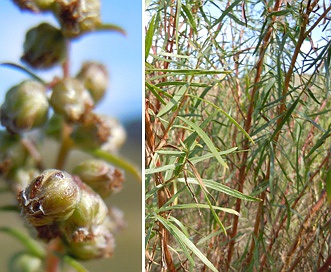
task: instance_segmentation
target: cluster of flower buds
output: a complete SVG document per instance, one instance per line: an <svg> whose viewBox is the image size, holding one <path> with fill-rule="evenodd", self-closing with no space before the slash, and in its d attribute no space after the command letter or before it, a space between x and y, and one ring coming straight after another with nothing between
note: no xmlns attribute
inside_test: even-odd
<svg viewBox="0 0 331 272"><path fill-rule="evenodd" d="M52 12L58 20L61 26L61 30L64 36L68 38L72 38L77 37L84 33L93 31L101 26L100 9L100 1L96 0L12 0L17 5L23 10L27 10L33 12L46 12L44 11Z"/></svg>
<svg viewBox="0 0 331 272"><path fill-rule="evenodd" d="M124 179L123 172L102 160L92 159L80 163L72 170L72 175L64 171L55 169L45 169L34 137L52 136L59 140L70 143L67 151L72 148L87 149L100 149L115 153L125 141L125 131L121 124L113 118L97 115L94 111L95 106L105 95L108 85L108 73L103 64L89 61L84 63L75 76L69 76L64 64L64 78L55 78L50 82L45 82L36 75L31 79L25 80L9 89L0 108L0 123L6 130L0 132L0 178L5 180L17 197L22 215L37 237L48 243L55 238L62 241L67 253L79 259L87 259L112 256L114 246L113 234L123 227L122 215L118 210L108 208L103 199L121 190ZM48 23L42 23L28 30L24 40L22 61L33 69L48 69L68 62L67 46L70 39L95 30L101 25L100 14L100 1L96 0L12 0L19 8L33 12L52 12L59 23L60 29ZM17 266L32 256L17 256ZM40 129L37 134L26 134L34 129Z"/></svg>
<svg viewBox="0 0 331 272"><path fill-rule="evenodd" d="M23 215L30 226L32 226L38 237L47 242L55 238L61 238L68 253L76 258L83 259L87 259L105 257L111 257L114 247L114 240L113 235L123 224L121 217L112 216L113 213L108 209L102 198L93 188L97 190L104 189L106 193L102 195L106 196L113 192L117 192L121 187L124 180L122 172L109 165L102 161L96 160L90 160L77 166L75 172L76 175L71 175L64 171L53 169L46 170L36 177L31 182L18 196L18 200ZM89 186L81 180L89 181Z"/></svg>

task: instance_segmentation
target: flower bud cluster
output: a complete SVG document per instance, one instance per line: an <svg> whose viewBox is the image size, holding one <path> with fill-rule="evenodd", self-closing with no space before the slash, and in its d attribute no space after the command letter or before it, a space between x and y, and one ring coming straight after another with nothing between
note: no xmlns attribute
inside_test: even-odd
<svg viewBox="0 0 331 272"><path fill-rule="evenodd" d="M81 162L73 168L72 175L62 170L52 169L45 170L38 144L39 140L45 137L54 137L62 143L56 165L57 168L63 168L62 163L72 148L78 148L84 151L88 149L98 149L113 153L117 151L125 141L126 135L123 126L113 118L98 115L93 111L104 96L108 86L108 73L104 65L91 61L85 62L75 76L70 76L68 69L69 59L67 47L71 39L102 27L100 16L100 0L12 0L20 9L32 12L52 12L59 24L59 28L47 23L41 23L27 31L23 46L22 61L33 69L48 69L62 64L64 77L60 78L56 77L47 83L28 69L19 65L14 65L31 75L33 79L25 80L7 90L4 101L0 107L0 123L6 130L0 130L0 178L6 181L10 189L15 193L23 216L35 235L46 242L56 239L61 240L67 253L78 259L88 259L112 256L115 244L113 235L124 226L121 212L107 207L103 199L120 191L124 180L123 172L102 160L91 159ZM17 256L17 267L33 261L31 256ZM37 128L39 133L29 133ZM39 268L41 262L36 263Z"/></svg>
<svg viewBox="0 0 331 272"><path fill-rule="evenodd" d="M52 12L60 23L62 32L64 36L68 38L72 38L77 37L84 33L96 30L101 24L100 9L101 5L99 0L12 0L19 8L23 10L27 10L33 12L42 12L47 11Z"/></svg>
<svg viewBox="0 0 331 272"><path fill-rule="evenodd" d="M95 160L97 161L90 160L76 167L77 176L73 176L64 171L53 169L46 170L32 180L30 184L18 194L18 200L22 213L29 225L33 227L38 237L47 242L55 238L60 238L64 243L67 253L79 259L87 259L105 257L111 257L115 245L113 235L123 224L121 218L112 215L108 208L99 194L91 188L100 188L101 183L105 183L105 187L111 183L118 182L117 189L119 189L124 179L122 173L118 170L109 165L105 165L103 161ZM83 177L88 180L91 187L82 181L80 177ZM113 172L106 176L104 167L109 172ZM81 168L84 164L87 168L85 172Z"/></svg>

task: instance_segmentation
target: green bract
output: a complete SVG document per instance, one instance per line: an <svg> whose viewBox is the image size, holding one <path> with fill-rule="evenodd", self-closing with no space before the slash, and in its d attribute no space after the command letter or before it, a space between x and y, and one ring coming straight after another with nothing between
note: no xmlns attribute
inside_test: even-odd
<svg viewBox="0 0 331 272"><path fill-rule="evenodd" d="M93 100L88 92L80 81L74 78L65 78L57 83L54 87L50 100L50 102L53 108L58 114L63 115L65 119L69 122L76 122L81 120L84 115L89 113L93 106Z"/></svg>
<svg viewBox="0 0 331 272"><path fill-rule="evenodd" d="M2 125L6 127L9 131L17 133L27 131L33 128L40 127L46 122L47 118L48 111L49 105L45 92L45 87L37 81L27 80L13 87L8 91L6 95L5 100L1 107L1 121Z"/></svg>
<svg viewBox="0 0 331 272"><path fill-rule="evenodd" d="M21 59L34 68L48 68L52 67L57 64L61 64L65 60L67 51L65 38L63 36L61 31L53 26L47 23L43 23L29 30L26 35L24 45L24 53Z"/></svg>

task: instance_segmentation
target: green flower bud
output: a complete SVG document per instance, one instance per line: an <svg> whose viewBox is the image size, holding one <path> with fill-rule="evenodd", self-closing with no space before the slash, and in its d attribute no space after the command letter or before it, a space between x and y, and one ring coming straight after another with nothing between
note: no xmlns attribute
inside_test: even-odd
<svg viewBox="0 0 331 272"><path fill-rule="evenodd" d="M110 136L110 129L105 122L103 122L101 118L97 115L93 113L88 114L83 121L75 126L71 135L70 136L79 147L83 149L90 149L99 148L102 144L106 143Z"/></svg>
<svg viewBox="0 0 331 272"><path fill-rule="evenodd" d="M66 52L67 52L65 39L63 36L61 31L53 26L47 23L43 23L38 26L31 29L26 33L24 44L24 53L21 59L34 68L50 68L54 66L63 62L66 58Z"/></svg>
<svg viewBox="0 0 331 272"><path fill-rule="evenodd" d="M4 103L1 107L1 121L2 125L6 127L8 131L16 133L30 130L33 128L40 127L46 122L47 118L49 105L48 100L45 93L45 87L37 81L27 80L13 87L7 92Z"/></svg>
<svg viewBox="0 0 331 272"><path fill-rule="evenodd" d="M57 83L54 87L52 94L50 98L50 102L52 106L56 113L63 115L65 119L69 122L74 122L81 121L85 114L89 113L93 106L93 100L88 92L80 81L74 78L65 78Z"/></svg>
<svg viewBox="0 0 331 272"><path fill-rule="evenodd" d="M41 259L35 256L25 252L20 252L16 254L10 259L9 264L8 271L23 272L40 272L44 271Z"/></svg>
<svg viewBox="0 0 331 272"><path fill-rule="evenodd" d="M18 201L22 209L22 213L31 225L37 227L51 224L56 221L62 221L68 219L73 213L77 204L78 204L81 198L81 192L79 187L72 177L72 176L65 172L53 169L45 170L45 171L33 180L18 196Z"/></svg>
<svg viewBox="0 0 331 272"><path fill-rule="evenodd" d="M100 14L100 1L96 0L82 0L78 1L60 0L56 1L55 15L58 19L61 25L62 31L65 36L70 38L77 37L82 34L86 32L94 31L101 23Z"/></svg>
<svg viewBox="0 0 331 272"><path fill-rule="evenodd" d="M61 227L63 234L70 240L73 232L80 228L85 228L90 229L94 225L98 225L102 223L106 218L108 213L108 209L102 198L87 185L80 181L76 180L79 185L81 192L81 198L78 204L77 204L73 213L65 222L62 222Z"/></svg>
<svg viewBox="0 0 331 272"><path fill-rule="evenodd" d="M70 240L65 241L66 248L68 253L69 254L78 259L86 260L90 259L101 258L108 258L112 256L115 247L115 243L113 235L110 231L110 219L107 217L105 221L101 224L92 226L91 228L79 228L75 231L74 231Z"/></svg>
<svg viewBox="0 0 331 272"><path fill-rule="evenodd" d="M91 159L82 162L73 169L73 174L78 175L82 181L88 185L103 198L108 196L114 192L119 192L122 188L122 184L124 181L124 173L118 169L102 160Z"/></svg>
<svg viewBox="0 0 331 272"><path fill-rule="evenodd" d="M80 184L81 194L81 200L77 205L74 212L66 221L62 222L60 228L61 236L67 248L68 253L79 259L88 259L111 256L114 246L114 241L111 232L112 223L108 215L108 209L101 197L88 186L82 182L77 180L77 183Z"/></svg>
<svg viewBox="0 0 331 272"><path fill-rule="evenodd" d="M82 81L86 89L89 91L93 98L95 103L96 103L102 99L104 95L108 85L108 74L106 69L104 65L98 63L92 62L87 62L83 64L82 68L79 73L78 72L77 78Z"/></svg>

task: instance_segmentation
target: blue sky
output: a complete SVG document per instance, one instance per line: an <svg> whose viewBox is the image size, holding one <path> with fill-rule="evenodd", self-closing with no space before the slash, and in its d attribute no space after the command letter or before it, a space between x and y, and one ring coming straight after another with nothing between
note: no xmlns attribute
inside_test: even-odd
<svg viewBox="0 0 331 272"><path fill-rule="evenodd" d="M116 24L125 29L127 33L126 37L120 34L113 32L101 32L87 35L73 42L71 48L71 74L75 75L81 67L82 62L90 60L99 61L106 65L110 74L110 84L109 89L105 98L97 107L96 112L113 116L124 122L141 117L142 93L142 2L138 0L129 1L102 0L102 21L105 23L111 23ZM42 22L50 22L54 25L58 25L51 14L33 14L29 12L22 12L9 0L1 0L0 7L0 34L2 38L0 44L0 62L13 62L21 64L20 60L23 50L23 44L26 31ZM0 66L0 101L3 101L6 91L12 86L17 84L21 81L29 77L20 71L8 67ZM51 80L55 76L61 76L61 70L56 68L46 72L36 71L38 75L47 80Z"/></svg>

